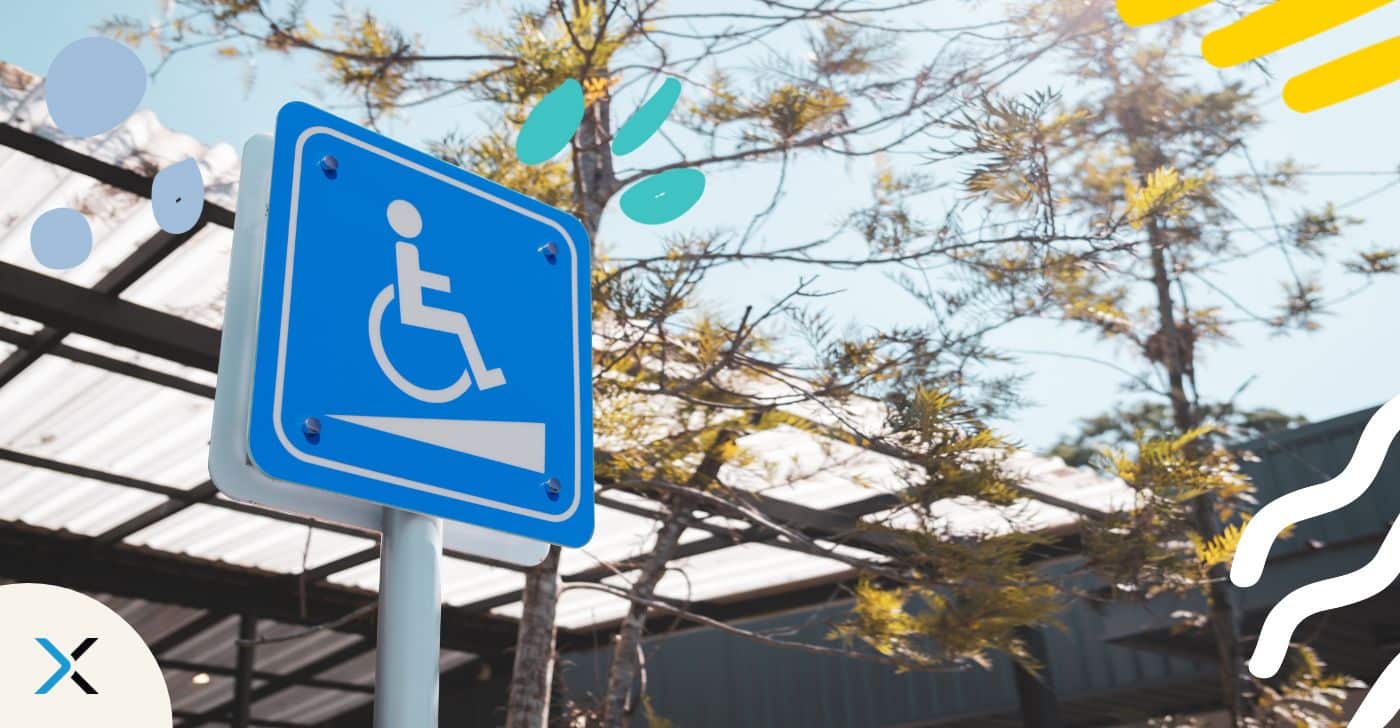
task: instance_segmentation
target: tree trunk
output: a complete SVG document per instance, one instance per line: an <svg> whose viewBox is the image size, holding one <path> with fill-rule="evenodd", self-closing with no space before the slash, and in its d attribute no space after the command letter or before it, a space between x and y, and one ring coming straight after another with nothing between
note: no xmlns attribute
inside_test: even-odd
<svg viewBox="0 0 1400 728"><path fill-rule="evenodd" d="M631 712L627 698L640 670L641 656L639 652L648 608L634 600L619 629L610 666L607 687L602 706L602 725L606 728L619 728L625 724ZM690 517L684 499L670 498L670 513L662 517L662 524L654 543L628 593L637 600L651 601L654 591L677 547ZM740 433L729 428L718 432L700 463L685 484L686 488L703 489L713 484Z"/></svg>
<svg viewBox="0 0 1400 728"><path fill-rule="evenodd" d="M583 223L591 235L595 235L606 205L616 189L617 183L614 173L613 160L609 144L610 132L610 98L605 95L588 106L575 137L574 164L574 200Z"/></svg>
<svg viewBox="0 0 1400 728"><path fill-rule="evenodd" d="M1223 702L1233 725L1240 725L1243 719L1252 714L1252 703L1246 699L1252 685L1243 653L1240 608L1228 581L1228 566L1216 563L1209 571L1208 617L1217 652ZM1151 259L1162 347L1162 362L1167 370L1174 424L1183 433L1199 425L1199 415L1186 393L1185 384L1189 372L1194 372L1194 343L1186 341L1175 320L1174 302L1171 295L1171 280L1165 253L1165 242L1157 222L1153 219L1147 226L1151 248ZM1191 504L1194 527L1203 540L1210 541L1221 532L1213 495L1206 494L1196 498Z"/></svg>
<svg viewBox="0 0 1400 728"><path fill-rule="evenodd" d="M560 546L551 546L545 559L527 573L523 597L523 610L518 635L508 702L506 728L545 728L548 721L552 680L555 667L555 615L559 584Z"/></svg>
<svg viewBox="0 0 1400 728"><path fill-rule="evenodd" d="M602 709L602 725L606 728L619 728L627 723L630 714L628 697L635 682L640 668L639 650L648 609L645 605L633 601L620 628L615 642ZM679 513L673 513L671 518L664 521L653 546L629 591L640 600L652 600L655 587L661 578L685 528L684 520Z"/></svg>
<svg viewBox="0 0 1400 728"><path fill-rule="evenodd" d="M1171 292L1172 278L1165 254L1170 243L1157 218L1148 218L1145 226L1151 248L1151 260L1158 318L1160 345L1157 352L1168 375L1169 395L1175 427L1183 433L1199 425L1199 414L1185 391L1186 380L1194 375L1194 342L1186 341L1175 319L1175 307ZM1222 700L1232 725L1237 726L1253 712L1253 701L1246 699L1252 690L1252 682L1243 656L1240 610L1228 581L1228 566L1216 565L1209 570L1207 594L1209 605L1208 619L1216 647ZM1145 185L1149 175L1169 162L1161 148L1151 137L1135 109L1119 109L1117 120L1134 161L1134 171L1140 184ZM1191 503L1193 526L1201 538L1211 540L1220 530L1213 497L1205 494Z"/></svg>
<svg viewBox="0 0 1400 728"><path fill-rule="evenodd" d="M544 728L548 723L552 677L556 667L555 652L555 616L559 585L559 546L552 546L544 562L528 572L523 598L523 612L518 634L513 675L510 690L506 728ZM611 151L607 141L609 137L609 99L605 96L587 109L575 138L573 155L574 205L590 237L595 238L604 208L615 188Z"/></svg>

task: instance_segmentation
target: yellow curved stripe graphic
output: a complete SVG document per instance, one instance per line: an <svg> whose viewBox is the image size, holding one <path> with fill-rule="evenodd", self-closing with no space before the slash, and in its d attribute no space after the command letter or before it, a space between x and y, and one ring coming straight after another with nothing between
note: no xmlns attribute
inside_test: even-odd
<svg viewBox="0 0 1400 728"><path fill-rule="evenodd" d="M1208 62L1218 67L1228 67L1252 61L1320 34L1389 4L1392 0L1276 0L1227 26L1208 34L1202 42L1202 54ZM1285 84L1284 101L1293 110L1306 113L1370 92L1400 79L1400 35L1392 39L1355 52L1299 75ZM1169 19L1206 5L1210 0L1117 0L1119 15L1131 26L1145 25Z"/></svg>
<svg viewBox="0 0 1400 728"><path fill-rule="evenodd" d="M1248 62L1305 40L1388 4L1392 0L1278 0L1225 27L1208 34L1202 42L1202 52L1206 60L1217 67L1226 67Z"/></svg>
<svg viewBox="0 0 1400 728"><path fill-rule="evenodd" d="M1284 87L1283 97L1288 107L1301 112L1309 112L1377 89L1400 79L1400 36L1393 38L1348 55L1290 79Z"/></svg>

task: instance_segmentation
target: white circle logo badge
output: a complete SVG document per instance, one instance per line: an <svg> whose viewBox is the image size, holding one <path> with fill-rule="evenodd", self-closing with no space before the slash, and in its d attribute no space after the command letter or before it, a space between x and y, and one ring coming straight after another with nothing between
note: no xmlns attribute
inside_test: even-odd
<svg viewBox="0 0 1400 728"><path fill-rule="evenodd" d="M106 605L82 593L46 584L12 584L0 586L0 699L6 725L68 727L105 726L111 728L170 728L173 722L169 694L164 677L151 651L133 628Z"/></svg>

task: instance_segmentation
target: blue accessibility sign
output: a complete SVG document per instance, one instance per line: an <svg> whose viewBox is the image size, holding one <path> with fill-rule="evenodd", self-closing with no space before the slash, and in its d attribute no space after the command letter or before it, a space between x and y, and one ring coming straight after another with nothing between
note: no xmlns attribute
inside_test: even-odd
<svg viewBox="0 0 1400 728"><path fill-rule="evenodd" d="M573 216L306 104L292 102L278 113L257 323L248 450L255 467L276 479L567 546L585 545L593 530L589 253L587 233Z"/></svg>

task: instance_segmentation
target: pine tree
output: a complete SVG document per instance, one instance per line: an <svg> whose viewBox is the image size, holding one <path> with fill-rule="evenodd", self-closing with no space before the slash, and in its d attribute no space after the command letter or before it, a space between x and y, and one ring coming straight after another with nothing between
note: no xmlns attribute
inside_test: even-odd
<svg viewBox="0 0 1400 728"><path fill-rule="evenodd" d="M569 589L605 590L632 603L614 645L606 691L599 706L569 706L570 713L618 727L646 700L633 697L646 616L660 610L769 644L917 669L965 669L1000 651L1027 662L1019 629L1050 622L1067 593L1026 566L1040 541L1033 533L958 533L935 506L941 499L964 498L1005 509L1036 495L1000 466L1007 448L982 421L1014 396L1008 382L982 376L978 364L995 357L980 340L1002 318L960 301L921 296L932 323L845 332L822 311L813 275L824 270L918 265L969 247L955 219L924 220L913 207L928 181L894 168L876 174L869 204L855 204L830 235L816 240L768 240L759 233L776 208L791 204L780 180L766 209L737 226L684 220L658 234L654 254L610 258L604 227L614 197L639 180L670 169L722 170L775 169L783 181L790 163L803 156L858 158L919 150L960 111L973 89L995 89L1075 30L1028 39L993 22L982 34L928 25L949 0L874 4L766 2L745 10L672 8L650 0L539 0L511 12L506 24L477 23L458 48L427 49L418 36L372 12L342 8L318 26L308 3L255 0L176 0L165 23L116 18L105 29L132 42L152 41L171 57L211 46L234 63L270 52L318 57L328 82L372 126L426 104L468 102L490 118L494 132L472 137L456 133L429 141L437 155L577 214L594 239L596 469L601 499L641 493L652 503L657 533L645 552L612 567L631 576L626 588L595 582L559 583L557 551L529 575L507 722L511 727L542 727L549 717L554 655L554 600ZM654 592L687 529L703 527L708 514L747 524L732 539L774 539L784 547L843 562L862 576L850 617L833 628L834 645L793 643L694 614ZM875 535L821 532L787 522L774 500L729 481L731 470L772 477L739 443L745 435L782 428L896 458L908 483ZM673 125L677 161L627 171L610 148L624 104L638 104L656 75L679 77L688 91ZM586 112L566 156L542 164L522 165L511 141L534 103L569 79L586 90ZM794 281L767 304L728 314L704 303L704 281L717 269L764 265ZM839 544L855 535L878 540L879 558L843 552ZM1046 242L1039 231L975 242L1014 245Z"/></svg>
<svg viewBox="0 0 1400 728"><path fill-rule="evenodd" d="M1216 435L1233 413L1230 402L1211 402L1197 386L1203 351L1228 340L1235 327L1258 325L1280 333L1315 329L1326 302L1318 282L1303 269L1333 261L1363 276L1393 272L1394 249L1363 250L1347 261L1345 250L1327 247L1353 221L1331 204L1300 212L1292 222L1278 224L1259 246L1242 220L1242 199L1271 207L1280 196L1301 189L1303 170L1289 160L1266 164L1250 155L1250 140L1263 124L1254 91L1245 78L1206 80L1192 70L1200 27L1181 20L1144 31L1125 27L1107 0L1065 2L1042 3L1020 20L1029 33L1054 32L1069 38L1056 52L1074 82L1061 93L1045 92L1016 97L988 93L980 111L958 122L959 142L942 153L979 155L981 162L965 179L966 190L1013 226L1038 234L1033 242L975 249L959 256L960 263L1003 290L1017 314L1064 321L1120 345L1138 361L1127 387L1156 400L1147 410L1125 410L1122 421L1100 423L1099 433L1117 431L1121 446L1111 449L1104 464L1137 491L1135 507L1085 526L1090 562L1113 588L1146 596L1165 590L1200 591L1209 607L1199 622L1216 644L1222 702L1236 725L1287 724L1298 717L1273 687L1257 685L1244 666L1238 599L1228 584L1228 563L1251 487ZM1239 302L1226 270L1250 260L1252 272L1282 270L1284 296L1274 315L1260 315ZM1312 693L1335 721L1341 704L1320 688ZM1303 670L1296 685L1321 683L1320 672Z"/></svg>

